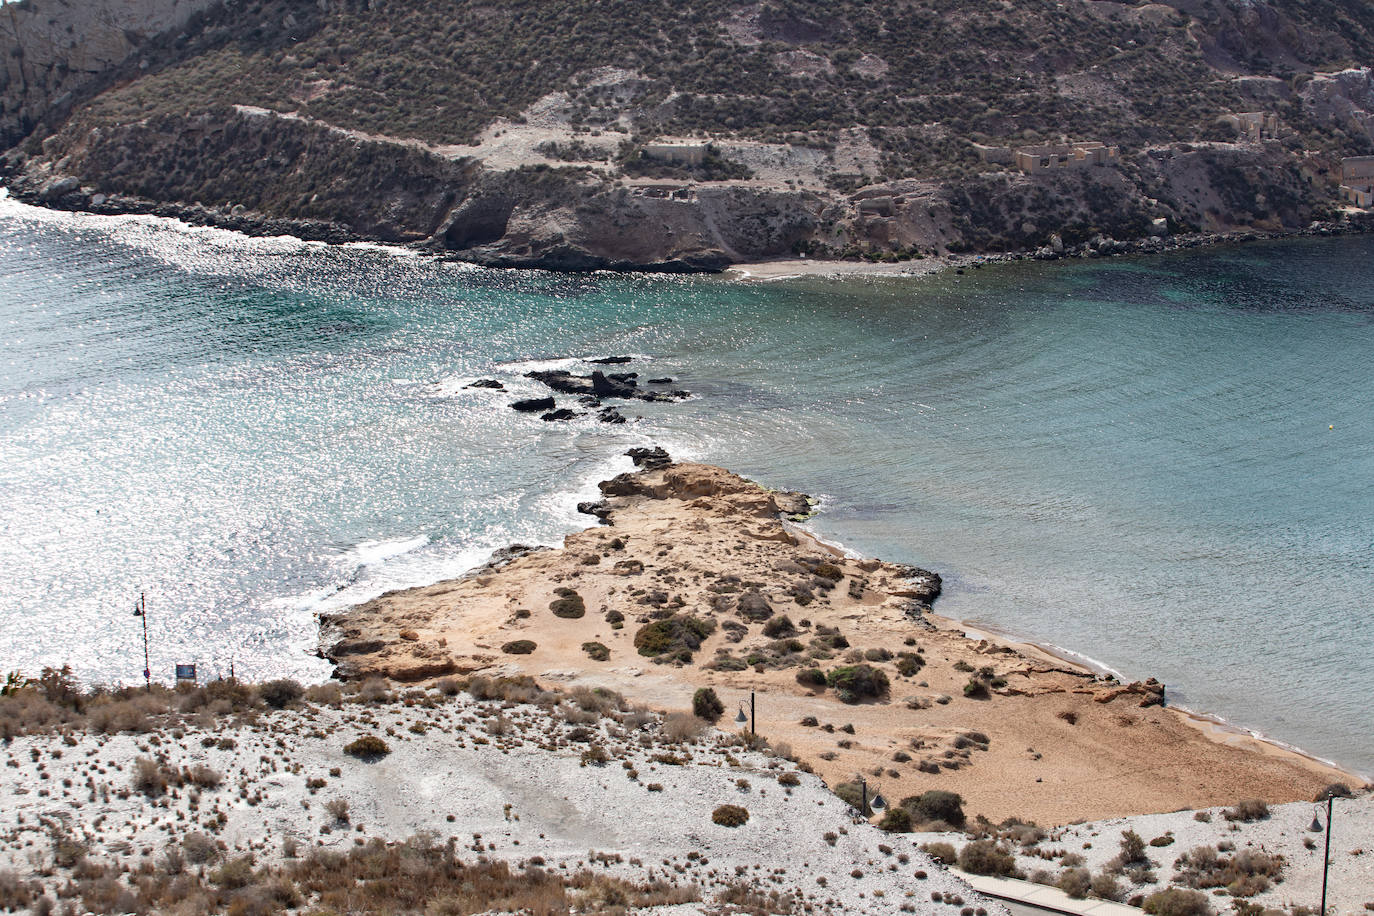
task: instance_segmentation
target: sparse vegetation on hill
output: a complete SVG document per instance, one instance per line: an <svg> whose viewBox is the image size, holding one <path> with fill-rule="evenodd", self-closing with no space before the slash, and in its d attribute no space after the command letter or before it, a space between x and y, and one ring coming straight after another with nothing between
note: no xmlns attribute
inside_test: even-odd
<svg viewBox="0 0 1374 916"><path fill-rule="evenodd" d="M111 211L164 212L255 232L291 230L311 238L427 242L489 264L577 269L644 266L683 271L792 254L897 263L939 254L1073 248L1101 239L1147 239L1162 218L1168 232L1303 228L1335 205L1333 169L1342 155L1374 152L1368 94L1313 74L1374 60L1374 7L1333 0L1153 3L845 0L532 2L253 0L193 15L183 30L148 40L132 58L62 94L42 118L8 115L34 102L24 81L0 88L0 146L25 142L0 165L27 199L82 206L97 192ZM1004 163L981 161L974 143L1011 147L1091 139L1121 147L1113 166L1026 177ZM1248 110L1273 114L1282 126L1277 137L1246 143L1222 116ZM645 155L646 143L668 137L696 137L706 148L695 165ZM291 226L265 226L203 211L239 208ZM874 187L892 203L859 213L857 196ZM78 181L53 191L56 174Z"/></svg>

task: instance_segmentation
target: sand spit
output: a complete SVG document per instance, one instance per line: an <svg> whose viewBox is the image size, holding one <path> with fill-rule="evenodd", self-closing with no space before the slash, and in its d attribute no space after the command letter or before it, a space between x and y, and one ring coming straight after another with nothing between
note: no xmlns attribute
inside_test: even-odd
<svg viewBox="0 0 1374 916"><path fill-rule="evenodd" d="M1348 774L1262 742L1208 734L1165 705L1161 684L1124 684L1074 667L1034 648L992 639L968 640L959 626L930 612L939 578L907 566L841 556L782 517L808 511L800 494L778 494L719 468L644 456L641 471L602 483L603 502L582 507L611 523L569 535L560 550L513 551L466 578L389 594L322 621L325 651L345 679L378 675L413 682L453 673L523 673L564 683L606 686L658 709L686 709L697 687L714 686L731 714L756 691L759 734L790 749L833 785L861 773L894 800L935 788L959 792L970 815L1025 818L1043 825L1231 804L1253 796L1275 803L1310 799L1330 782L1359 783ZM847 705L833 688L801 686L797 673L813 667L825 672L864 664L882 672L890 686L884 695Z"/></svg>
<svg viewBox="0 0 1374 916"><path fill-rule="evenodd" d="M431 881L444 849L470 867L507 863L517 886L552 880L557 890L534 913L624 913L637 892L661 903L640 912L687 913L739 912L726 905L747 905L750 912L923 913L951 916L970 906L983 916L1007 916L918 851L910 837L892 837L863 822L816 778L774 754L747 749L737 735L715 732L694 721L674 723L592 690L553 694L531 685L484 684L479 677L463 694L454 682L395 694L378 683L311 689L320 700L280 711L246 711L235 717L173 716L138 734L54 733L14 737L0 755L0 907L28 907L45 895L62 912L276 913L412 912L463 913L514 906L509 900L460 889L439 893L405 906L389 880ZM344 747L361 736L379 737L390 752L369 761L348 755ZM747 822L734 827L716 823L712 814L727 803L747 810ZM410 842L387 860L382 843ZM329 872L358 874L333 882Z"/></svg>

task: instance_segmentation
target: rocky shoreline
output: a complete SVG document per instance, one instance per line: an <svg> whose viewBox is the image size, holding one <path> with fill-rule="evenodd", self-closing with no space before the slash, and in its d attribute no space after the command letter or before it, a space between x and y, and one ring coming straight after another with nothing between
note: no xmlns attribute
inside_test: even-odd
<svg viewBox="0 0 1374 916"><path fill-rule="evenodd" d="M698 687L715 688L730 709L755 697L760 734L782 742L833 785L861 771L890 798L935 788L955 790L992 821L1018 816L1044 824L1227 804L1254 795L1275 803L1303 799L1350 774L1262 742L1208 733L1186 715L1167 707L1163 685L1153 681L1126 683L1077 668L1028 645L967 636L960 625L933 612L941 585L938 574L904 565L840 555L788 520L810 513L805 495L772 491L716 467L677 463L657 449L635 451L637 470L601 483L602 499L577 507L601 524L569 536L559 549L512 549L462 579L396 592L322 619L322 651L345 681L380 676L412 684L447 675L525 674L560 683L606 687L661 710L687 706Z"/></svg>
<svg viewBox="0 0 1374 916"><path fill-rule="evenodd" d="M70 212L109 216L140 215L179 220L193 226L223 229L255 238L288 236L307 241L335 244L360 243L396 244L481 267L543 270L575 273L601 271L628 273L719 273L759 263L805 266L808 274L864 273L867 268L890 268L898 273L919 272L1029 260L1048 261L1162 253L1260 241L1366 234L1374 230L1374 213L1348 214L1342 219L1317 220L1300 229L1259 229L1155 235L1134 239L1115 239L1101 234L1081 243L1066 245L1056 237L1040 248L1008 252L975 252L946 255L932 260L887 262L883 260L806 258L755 261L718 257L635 259L578 256L564 248L522 258L480 249L449 251L429 240L404 242L379 234L356 231L337 221L270 217L238 206L224 208L155 201L130 195L97 193L82 188L77 178L60 177L39 185L12 181L6 188L15 201Z"/></svg>

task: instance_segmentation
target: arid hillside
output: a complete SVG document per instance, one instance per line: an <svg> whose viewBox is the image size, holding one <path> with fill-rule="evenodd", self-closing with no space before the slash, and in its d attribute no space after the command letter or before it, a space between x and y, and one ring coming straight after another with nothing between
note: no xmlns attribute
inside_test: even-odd
<svg viewBox="0 0 1374 916"><path fill-rule="evenodd" d="M90 23L51 0L24 0L0 20L0 44L8 44L0 132L5 171L16 193L61 206L128 211L170 205L166 212L253 231L255 218L306 224L301 234L429 243L484 263L563 267L632 266L697 269L788 254L904 259L948 252L1055 249L1101 236L1131 240L1166 231L1283 230L1333 214L1339 157L1374 152L1374 98L1367 68L1374 45L1374 9L1355 1L1114 3L1103 0L872 3L865 0L765 2L423 2L417 0L146 3L144 33L130 28L136 11ZM1092 140L1120 149L1105 165L1033 173L979 146L1009 150ZM1266 128L1248 133L1227 116L1266 115ZM691 154L654 148L664 138L691 141Z"/></svg>

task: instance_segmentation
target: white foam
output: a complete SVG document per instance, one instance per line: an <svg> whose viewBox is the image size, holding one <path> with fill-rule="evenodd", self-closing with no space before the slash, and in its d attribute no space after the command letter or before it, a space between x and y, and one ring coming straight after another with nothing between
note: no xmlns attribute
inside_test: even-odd
<svg viewBox="0 0 1374 916"><path fill-rule="evenodd" d="M429 536L422 534L413 537L388 541L367 540L360 543L344 553L342 558L344 562L359 567L369 566L415 550L429 543Z"/></svg>

